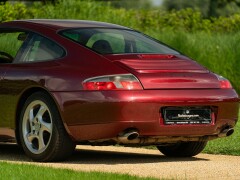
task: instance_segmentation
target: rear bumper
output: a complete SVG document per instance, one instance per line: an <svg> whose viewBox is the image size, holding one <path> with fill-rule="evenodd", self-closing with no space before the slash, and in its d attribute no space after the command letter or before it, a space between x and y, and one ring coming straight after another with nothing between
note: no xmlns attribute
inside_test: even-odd
<svg viewBox="0 0 240 180"><path fill-rule="evenodd" d="M60 112L66 128L75 141L109 139L117 137L120 133L129 128L133 128L138 130L140 137L149 136L185 136L189 137L196 136L214 135L219 134L222 129L227 126L234 127L238 119L239 103L238 96L234 90L230 89L213 89L211 90L153 90L131 91L92 91L70 92L52 92L59 106ZM209 106L214 109L215 115L215 119L211 124L205 125L164 125L163 120L161 116L160 109L167 106Z"/></svg>

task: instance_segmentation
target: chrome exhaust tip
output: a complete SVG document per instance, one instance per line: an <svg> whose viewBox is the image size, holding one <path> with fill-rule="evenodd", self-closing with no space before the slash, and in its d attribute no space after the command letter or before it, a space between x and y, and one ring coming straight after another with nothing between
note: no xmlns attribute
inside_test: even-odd
<svg viewBox="0 0 240 180"><path fill-rule="evenodd" d="M139 134L137 131L131 131L125 134L125 136L126 136L128 140L132 140L138 138Z"/></svg>
<svg viewBox="0 0 240 180"><path fill-rule="evenodd" d="M226 137L232 135L234 133L234 129L232 128L228 128L224 129L221 133L220 132L218 136L221 137Z"/></svg>
<svg viewBox="0 0 240 180"><path fill-rule="evenodd" d="M137 139L139 136L139 134L137 130L129 130L124 132L120 134L119 133L118 139L120 142L124 143Z"/></svg>

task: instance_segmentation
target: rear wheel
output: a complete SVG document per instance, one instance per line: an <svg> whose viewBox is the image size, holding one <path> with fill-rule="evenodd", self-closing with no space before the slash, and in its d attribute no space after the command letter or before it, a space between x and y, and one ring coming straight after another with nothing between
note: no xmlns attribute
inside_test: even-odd
<svg viewBox="0 0 240 180"><path fill-rule="evenodd" d="M182 142L167 146L157 146L160 152L167 156L172 157L190 157L194 156L198 154L204 149L207 144L207 141L195 141L193 142Z"/></svg>
<svg viewBox="0 0 240 180"><path fill-rule="evenodd" d="M24 105L20 115L19 128L19 135L21 144L26 154L35 161L47 162L48 161L57 161L62 160L69 156L75 150L75 145L70 138L65 130L58 111L55 104L50 97L46 94L42 92L38 92L31 95L26 101Z"/></svg>

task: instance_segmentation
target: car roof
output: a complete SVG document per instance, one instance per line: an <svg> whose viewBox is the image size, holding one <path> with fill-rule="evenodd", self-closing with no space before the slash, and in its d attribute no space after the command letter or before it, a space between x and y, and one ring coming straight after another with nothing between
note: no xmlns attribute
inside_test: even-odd
<svg viewBox="0 0 240 180"><path fill-rule="evenodd" d="M125 29L129 29L129 28L122 26L114 24L103 22L94 21L82 20L71 20L53 19L31 19L27 20L18 20L12 21L18 23L18 22L23 23L27 23L36 24L49 27L49 28L56 29L75 28L89 28L96 27L107 28L116 28Z"/></svg>

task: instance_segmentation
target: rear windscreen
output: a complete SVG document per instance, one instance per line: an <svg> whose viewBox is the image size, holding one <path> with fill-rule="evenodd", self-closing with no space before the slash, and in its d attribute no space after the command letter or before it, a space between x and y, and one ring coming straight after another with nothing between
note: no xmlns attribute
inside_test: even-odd
<svg viewBox="0 0 240 180"><path fill-rule="evenodd" d="M114 54L137 53L146 53L169 54L179 54L178 52L162 44L156 40L149 37L141 33L135 31L122 29L117 29L95 28L91 28L87 29L80 28L82 29L72 29L61 31L60 34L76 42L101 54Z"/></svg>

